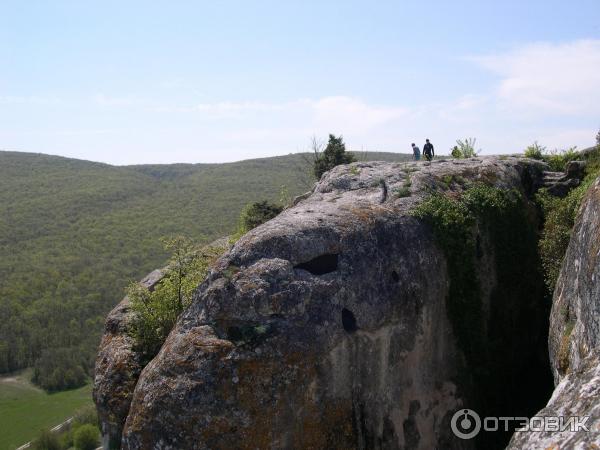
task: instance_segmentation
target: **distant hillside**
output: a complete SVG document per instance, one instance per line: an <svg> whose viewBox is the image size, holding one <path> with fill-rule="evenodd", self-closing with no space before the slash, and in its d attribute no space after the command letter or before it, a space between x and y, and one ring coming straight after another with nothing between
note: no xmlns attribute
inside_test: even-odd
<svg viewBox="0 0 600 450"><path fill-rule="evenodd" d="M278 201L284 184L291 197L308 190L311 181L307 175L306 155L299 154L222 164L188 164L117 166L39 154L0 151L0 373L32 365L46 349L66 348L90 365L105 315L123 295L123 289L129 280L136 279L164 262L166 256L159 241L160 236L183 234L203 243L234 231L240 209L247 203L263 199ZM399 161L409 159L408 155L385 153L358 154L361 159Z"/></svg>

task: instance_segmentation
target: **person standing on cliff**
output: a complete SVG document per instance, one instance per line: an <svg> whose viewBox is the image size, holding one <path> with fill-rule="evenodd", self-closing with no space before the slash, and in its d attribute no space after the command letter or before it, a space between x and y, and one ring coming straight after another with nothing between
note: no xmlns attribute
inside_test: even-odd
<svg viewBox="0 0 600 450"><path fill-rule="evenodd" d="M421 153L420 155L420 149L413 143L411 144L412 148L415 162L420 160Z"/></svg>
<svg viewBox="0 0 600 450"><path fill-rule="evenodd" d="M423 153L427 161L431 161L433 159L434 155L434 148L432 144L430 143L429 139L426 139L426 142L423 148Z"/></svg>

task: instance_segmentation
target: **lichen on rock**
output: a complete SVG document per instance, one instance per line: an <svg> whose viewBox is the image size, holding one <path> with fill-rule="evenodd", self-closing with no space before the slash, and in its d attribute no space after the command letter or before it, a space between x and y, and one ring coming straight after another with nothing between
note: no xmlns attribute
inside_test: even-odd
<svg viewBox="0 0 600 450"><path fill-rule="evenodd" d="M473 442L459 441L452 433L448 422L457 408L478 405L484 412L498 410L512 391L520 409L532 407L512 382L520 376L545 377L543 355L538 349L545 341L543 282L526 296L524 286L501 287L516 260L528 261L536 243L522 238L538 230L534 211L501 236L503 245L517 239L524 244L494 247L494 229L484 220L473 222L473 243L464 254L472 260L476 285L464 287L479 305L480 328L472 337L482 359L474 359L450 315L448 300L455 261L442 249L431 223L410 213L437 191L451 199L465 196L470 187L479 183L494 189L518 192L524 210L544 168L542 163L524 159L487 157L456 161L434 161L430 163L357 163L337 167L324 175L313 191L275 218L244 235L220 260L205 282L198 287L191 306L184 312L157 356L143 369L134 391L120 443L124 449L166 448L473 448ZM97 377L110 379L113 365L99 365ZM487 389L476 389L479 378L486 377ZM102 398L105 385L99 387L97 397ZM401 189L404 195L391 195Z"/></svg>
<svg viewBox="0 0 600 450"><path fill-rule="evenodd" d="M574 448L588 449L600 447L600 240L600 178L597 178L587 191L583 199L562 266L554 293L550 318L549 339L550 362L556 387L547 405L535 415L539 416L568 417L574 416L590 418L587 423L589 431L550 431L523 433L515 433L508 448L515 450L531 450L541 448Z"/></svg>

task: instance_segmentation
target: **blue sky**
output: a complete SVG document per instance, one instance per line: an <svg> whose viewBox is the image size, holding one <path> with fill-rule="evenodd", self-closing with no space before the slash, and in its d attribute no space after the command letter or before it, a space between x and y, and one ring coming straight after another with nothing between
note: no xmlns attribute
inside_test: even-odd
<svg viewBox="0 0 600 450"><path fill-rule="evenodd" d="M185 162L221 162L308 150L311 135L325 139L328 133L342 134L351 149L409 152L413 140L420 145L428 136L440 152L447 152L457 138L475 137L484 153L513 153L536 140L550 148L591 145L600 126L600 5L597 0L553 1L281 1L102 1L0 1L0 149L39 152L119 164Z"/></svg>

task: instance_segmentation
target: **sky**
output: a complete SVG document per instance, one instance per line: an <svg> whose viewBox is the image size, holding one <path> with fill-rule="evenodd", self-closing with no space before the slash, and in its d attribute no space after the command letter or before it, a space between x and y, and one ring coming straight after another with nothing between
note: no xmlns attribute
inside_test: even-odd
<svg viewBox="0 0 600 450"><path fill-rule="evenodd" d="M117 164L222 162L308 151L313 136L322 141L331 133L343 136L349 150L410 152L411 141L420 146L429 137L439 154L447 153L457 139L474 137L483 154L520 152L535 140L549 149L591 146L600 127L600 0L356 1L296 0L260 1L122 1L0 0L0 149L44 153Z"/></svg>

